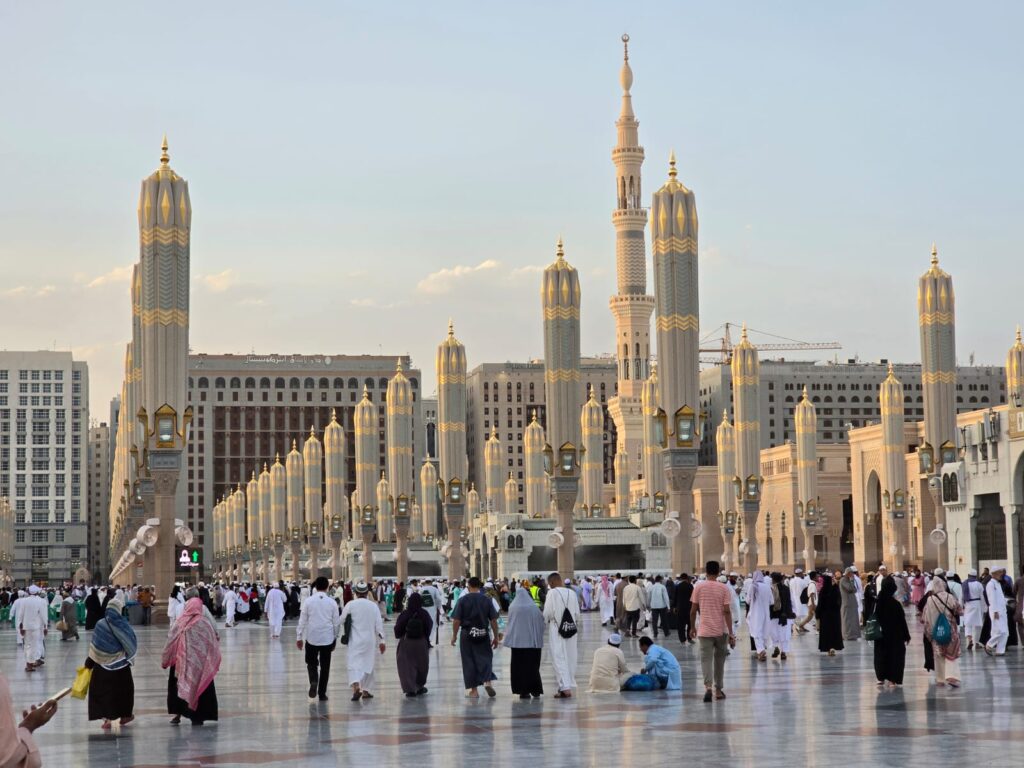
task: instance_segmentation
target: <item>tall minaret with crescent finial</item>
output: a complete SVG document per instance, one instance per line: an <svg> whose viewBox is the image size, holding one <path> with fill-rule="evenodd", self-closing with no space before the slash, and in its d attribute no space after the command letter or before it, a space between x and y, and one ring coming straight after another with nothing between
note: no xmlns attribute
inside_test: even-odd
<svg viewBox="0 0 1024 768"><path fill-rule="evenodd" d="M654 297L647 295L645 239L647 212L642 206L641 177L644 151L638 140L638 122L634 114L630 92L633 82L628 49L629 35L622 36L624 58L619 78L622 90L620 115L616 122L617 142L611 154L616 172L616 205L611 217L616 233L617 294L608 301L616 326L615 346L618 369L617 396L608 400L608 410L616 426L617 438L616 451L625 458L616 462L617 473L622 466L632 479L643 468L629 466L629 457L644 456L642 387L649 374L650 348L650 319L655 307ZM616 498L617 514L624 515L630 500ZM617 478L616 487L629 487ZM662 488L647 489L651 495Z"/></svg>

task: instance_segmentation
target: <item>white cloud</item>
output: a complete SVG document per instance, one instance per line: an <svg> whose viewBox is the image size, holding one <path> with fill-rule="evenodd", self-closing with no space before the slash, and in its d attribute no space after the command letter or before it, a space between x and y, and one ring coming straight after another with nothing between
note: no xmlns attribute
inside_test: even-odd
<svg viewBox="0 0 1024 768"><path fill-rule="evenodd" d="M28 292L29 289L23 285L6 290L4 293L5 296L12 297L23 295Z"/></svg>
<svg viewBox="0 0 1024 768"><path fill-rule="evenodd" d="M132 271L132 265L126 265L113 268L108 272L95 278L88 282L87 288L95 288L110 284L126 282L130 282Z"/></svg>
<svg viewBox="0 0 1024 768"><path fill-rule="evenodd" d="M264 298L254 297L248 297L238 301L236 306L244 306L254 307L265 306L267 303Z"/></svg>
<svg viewBox="0 0 1024 768"><path fill-rule="evenodd" d="M372 298L357 298L349 300L351 305L358 308L379 309L391 309L403 305L405 302L394 302L384 303Z"/></svg>
<svg viewBox="0 0 1024 768"><path fill-rule="evenodd" d="M41 287L36 291L35 296L38 297L45 297L50 295L57 291L57 287L51 284L49 284Z"/></svg>
<svg viewBox="0 0 1024 768"><path fill-rule="evenodd" d="M416 289L417 293L432 295L446 294L453 290L456 284L466 278L483 273L490 273L500 268L500 262L493 259L488 259L474 266L459 265L449 268L445 268L429 274L417 283Z"/></svg>
<svg viewBox="0 0 1024 768"><path fill-rule="evenodd" d="M544 271L545 267L542 265L526 265L513 269L510 273L510 277L515 278L530 275L539 275Z"/></svg>
<svg viewBox="0 0 1024 768"><path fill-rule="evenodd" d="M208 289L211 293L223 293L237 283L237 274L235 270L228 268L219 273L198 276L198 281Z"/></svg>

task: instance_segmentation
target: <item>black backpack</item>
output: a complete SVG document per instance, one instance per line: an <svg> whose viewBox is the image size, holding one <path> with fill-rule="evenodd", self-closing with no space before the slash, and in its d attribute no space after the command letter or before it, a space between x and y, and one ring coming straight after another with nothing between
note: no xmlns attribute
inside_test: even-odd
<svg viewBox="0 0 1024 768"><path fill-rule="evenodd" d="M418 615L415 615L410 618L406 624L405 637L411 640L424 638L424 624L422 620Z"/></svg>
<svg viewBox="0 0 1024 768"><path fill-rule="evenodd" d="M809 605L809 600L808 587L805 587L802 591L800 595L800 600L801 604L805 605Z"/></svg>
<svg viewBox="0 0 1024 768"><path fill-rule="evenodd" d="M568 609L566 602L558 629L558 634L565 639L569 639L576 635L578 631L578 627L572 616L571 612Z"/></svg>
<svg viewBox="0 0 1024 768"><path fill-rule="evenodd" d="M427 608L432 608L434 605L434 601L432 596L430 592L425 590L420 593L421 599L421 603L422 607Z"/></svg>

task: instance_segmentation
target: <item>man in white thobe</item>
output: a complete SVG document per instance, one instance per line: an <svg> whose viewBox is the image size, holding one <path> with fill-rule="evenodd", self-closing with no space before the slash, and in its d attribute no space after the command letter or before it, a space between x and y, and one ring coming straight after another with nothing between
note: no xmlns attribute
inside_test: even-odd
<svg viewBox="0 0 1024 768"><path fill-rule="evenodd" d="M347 662L348 680L353 692L352 701L373 698L374 676L376 657L386 650L383 631L383 621L380 611L375 603L368 599L369 586L361 580L353 588L355 598L344 607L341 617L342 627L350 616L351 623L347 653Z"/></svg>
<svg viewBox="0 0 1024 768"><path fill-rule="evenodd" d="M808 611L807 605L802 602L800 598L809 581L805 575L803 569L799 568L794 570L794 575L789 581L789 586L791 597L791 602L797 621L801 620L807 615Z"/></svg>
<svg viewBox="0 0 1024 768"><path fill-rule="evenodd" d="M265 602L265 606L268 622L270 626L271 634L272 639L279 638L281 633L282 625L285 614L285 597L284 592L277 586L273 586L267 593Z"/></svg>
<svg viewBox="0 0 1024 768"><path fill-rule="evenodd" d="M237 596L232 587L229 586L224 589L222 598L225 614L225 627L231 627L235 626L235 617L237 600Z"/></svg>
<svg viewBox="0 0 1024 768"><path fill-rule="evenodd" d="M19 632L23 639L26 664L26 671L33 671L42 664L44 641L48 625L48 606L45 598L41 596L39 587L32 584L29 588L29 595L20 602L19 607L20 616L16 619Z"/></svg>
<svg viewBox="0 0 1024 768"><path fill-rule="evenodd" d="M859 618L863 616L863 610L864 590L863 583L859 575L859 572L856 566L852 566L853 581L856 589L855 593L857 605L858 606L857 610Z"/></svg>
<svg viewBox="0 0 1024 768"><path fill-rule="evenodd" d="M419 589L423 607L430 615L433 622L435 633L435 645L439 639L439 629L441 622L441 614L443 606L443 598L440 591L434 584L432 580L427 580Z"/></svg>
<svg viewBox="0 0 1024 768"><path fill-rule="evenodd" d="M1004 656L1008 638L1008 620L1006 606L1006 600L1003 590L1001 580L1006 571L1004 566L996 566L991 569L992 577L985 586L985 594L988 601L988 608L991 625L991 632L989 641L985 646L985 650L989 655Z"/></svg>
<svg viewBox="0 0 1024 768"><path fill-rule="evenodd" d="M16 597L10 604L10 615L13 619L16 632L16 643L19 647L23 645L23 638L21 634L17 629L20 620L21 610L21 605L28 594L23 590L18 590Z"/></svg>
<svg viewBox="0 0 1024 768"><path fill-rule="evenodd" d="M984 587L977 577L977 569L971 569L968 573L968 577L962 586L964 613L963 622L968 643L967 650L972 650L976 644L980 644L979 640L983 629L985 610Z"/></svg>
<svg viewBox="0 0 1024 768"><path fill-rule="evenodd" d="M549 575L548 580L549 589L545 601L543 614L549 629L549 645L551 660L554 668L559 691L555 698L569 698L576 687L575 674L577 663L577 633L567 638L562 636L559 632L566 609L578 629L580 618L579 602L574 591L563 586L563 580L557 572Z"/></svg>
<svg viewBox="0 0 1024 768"><path fill-rule="evenodd" d="M748 630L755 646L755 650L759 661L766 661L768 648L771 644L772 630L772 621L770 617L770 609L773 602L773 598L770 583L759 569L753 576L747 594L747 601L749 608L747 619Z"/></svg>

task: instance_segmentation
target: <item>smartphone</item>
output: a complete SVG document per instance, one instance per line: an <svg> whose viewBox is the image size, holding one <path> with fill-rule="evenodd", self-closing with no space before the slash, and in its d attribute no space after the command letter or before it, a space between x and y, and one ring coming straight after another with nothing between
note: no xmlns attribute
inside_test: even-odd
<svg viewBox="0 0 1024 768"><path fill-rule="evenodd" d="M72 691L72 687L67 687L48 699L46 700L56 702L70 694Z"/></svg>

